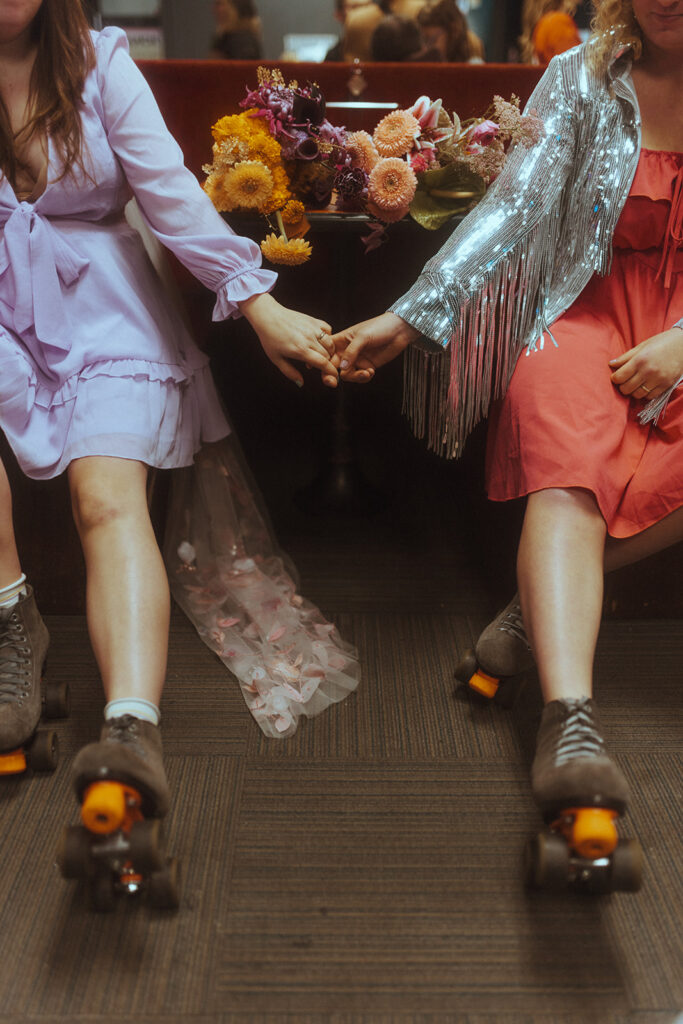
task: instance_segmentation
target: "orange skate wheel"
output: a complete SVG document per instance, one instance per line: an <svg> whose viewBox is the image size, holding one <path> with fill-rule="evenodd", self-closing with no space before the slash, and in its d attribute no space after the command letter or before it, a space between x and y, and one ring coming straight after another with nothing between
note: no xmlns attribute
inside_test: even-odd
<svg viewBox="0 0 683 1024"><path fill-rule="evenodd" d="M570 812L573 816L573 821L568 839L570 845L580 857L592 860L609 856L617 846L618 838L614 821L617 816L616 811L606 808L575 808Z"/></svg>
<svg viewBox="0 0 683 1024"><path fill-rule="evenodd" d="M490 676L478 669L471 677L468 684L471 689L490 700L494 698L498 690L500 682L499 678Z"/></svg>
<svg viewBox="0 0 683 1024"><path fill-rule="evenodd" d="M85 793L81 809L81 819L88 830L98 834L108 834L115 831L124 824L127 812L126 801L126 788L122 783L114 781L102 781L91 784Z"/></svg>
<svg viewBox="0 0 683 1024"><path fill-rule="evenodd" d="M25 771L27 766L24 751L20 748L0 755L0 775L8 775L19 774Z"/></svg>

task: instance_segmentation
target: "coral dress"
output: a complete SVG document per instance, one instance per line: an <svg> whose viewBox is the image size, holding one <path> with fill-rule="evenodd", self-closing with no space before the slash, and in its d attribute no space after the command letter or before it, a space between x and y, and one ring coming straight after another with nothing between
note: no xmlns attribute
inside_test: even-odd
<svg viewBox="0 0 683 1024"><path fill-rule="evenodd" d="M677 388L657 424L642 425L637 418L644 402L624 396L610 381L609 361L648 338L672 327L683 316L683 153L643 150L630 192L615 232L613 264L608 277L595 276L569 310L552 325L553 344L546 333L544 347L520 357L505 397L492 411L487 454L487 489L491 500L508 500L547 488L583 488L594 494L611 536L626 537L640 532L683 505L683 385Z"/></svg>

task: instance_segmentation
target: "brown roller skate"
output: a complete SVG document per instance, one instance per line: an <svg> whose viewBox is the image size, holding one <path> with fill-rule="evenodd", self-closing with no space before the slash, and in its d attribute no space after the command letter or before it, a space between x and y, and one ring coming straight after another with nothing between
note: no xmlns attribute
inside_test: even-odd
<svg viewBox="0 0 683 1024"><path fill-rule="evenodd" d="M58 740L55 730L37 730L42 714L49 718L67 717L69 708L68 684L48 685L43 695L41 682L49 641L49 634L37 609L32 589L27 586L27 591L14 606L0 609L0 775L18 775L29 768L35 771L54 771L58 760Z"/></svg>
<svg viewBox="0 0 683 1024"><path fill-rule="evenodd" d="M178 860L165 856L161 820L169 808L169 789L163 765L160 730L154 725L129 714L105 721L99 741L83 748L75 759L73 773L76 795L81 805L81 825L65 827L57 858L63 877L85 879L91 905L96 910L113 910L117 892L146 894L149 904L156 908L175 909L179 904Z"/></svg>
<svg viewBox="0 0 683 1024"><path fill-rule="evenodd" d="M642 851L637 840L619 840L615 822L625 812L629 797L628 785L621 771L606 751L594 702L588 698L550 701L543 711L531 776L533 795L550 830L528 842L526 859L527 883L538 888L561 888L572 885L597 893L619 890L635 891L641 886L642 868Z"/></svg>
<svg viewBox="0 0 683 1024"><path fill-rule="evenodd" d="M473 650L468 650L455 670L455 678L474 692L487 699L494 699L503 704L511 704L522 676L534 666L534 659L524 626L518 594L512 600L482 632Z"/></svg>

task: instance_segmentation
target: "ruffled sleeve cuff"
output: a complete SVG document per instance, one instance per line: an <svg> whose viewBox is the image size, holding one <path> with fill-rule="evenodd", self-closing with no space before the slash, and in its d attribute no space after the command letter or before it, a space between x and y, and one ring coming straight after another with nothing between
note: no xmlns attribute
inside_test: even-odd
<svg viewBox="0 0 683 1024"><path fill-rule="evenodd" d="M238 303L248 299L255 295L270 292L276 283L277 276L275 272L263 269L255 269L238 274L225 280L217 290L217 298L212 317L213 321L220 321L241 316Z"/></svg>

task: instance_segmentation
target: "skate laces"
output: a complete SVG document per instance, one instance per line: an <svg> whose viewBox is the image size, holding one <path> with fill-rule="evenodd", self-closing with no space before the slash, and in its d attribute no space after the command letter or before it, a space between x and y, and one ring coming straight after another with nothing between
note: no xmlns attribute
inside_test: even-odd
<svg viewBox="0 0 683 1024"><path fill-rule="evenodd" d="M519 604L515 604L510 607L501 618L497 628L512 635L520 641L530 650L530 647L526 633L522 617L521 608Z"/></svg>
<svg viewBox="0 0 683 1024"><path fill-rule="evenodd" d="M132 739L137 739L139 730L138 727L140 721L131 715L124 715L116 718L108 719L106 723L108 730L107 739L119 742L126 742Z"/></svg>
<svg viewBox="0 0 683 1024"><path fill-rule="evenodd" d="M0 616L0 704L13 703L28 695L31 660L27 637L23 629L21 621L14 612L7 616Z"/></svg>
<svg viewBox="0 0 683 1024"><path fill-rule="evenodd" d="M561 765L576 758L598 756L604 753L604 742L598 730L592 713L587 701L567 704L568 712L567 717L560 727L561 731L557 741L554 758L556 764Z"/></svg>

